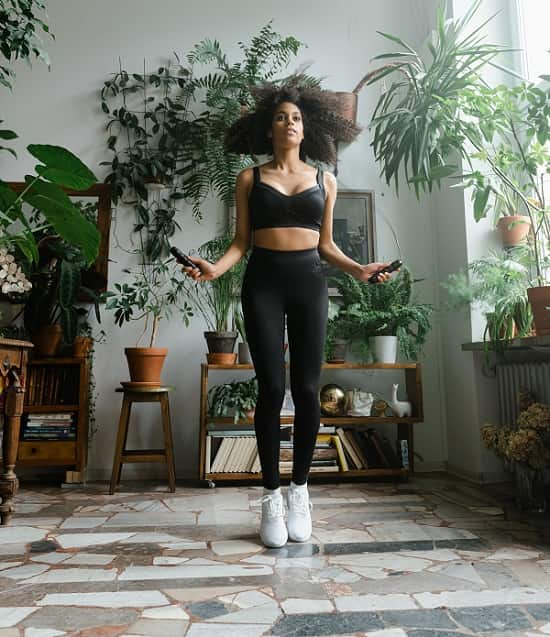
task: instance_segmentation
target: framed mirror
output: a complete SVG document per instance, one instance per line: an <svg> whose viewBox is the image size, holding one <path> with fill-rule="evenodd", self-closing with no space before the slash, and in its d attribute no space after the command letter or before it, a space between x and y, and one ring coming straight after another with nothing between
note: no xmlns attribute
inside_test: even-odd
<svg viewBox="0 0 550 637"><path fill-rule="evenodd" d="M359 263L364 264L375 261L375 244L374 191L370 190L344 190L339 190L335 204L333 216L333 237L336 244L345 254ZM325 263L325 275L329 280L329 295L338 296L337 288L331 286L331 278L342 274L341 270Z"/></svg>
<svg viewBox="0 0 550 637"><path fill-rule="evenodd" d="M85 216L96 224L101 236L98 255L96 261L92 264L90 269L101 275L105 282L105 288L99 291L103 292L107 290L111 213L111 188L109 184L95 184L91 188L80 191L75 191L68 189L63 189L66 193ZM9 182L8 186L18 194L26 187L25 182Z"/></svg>

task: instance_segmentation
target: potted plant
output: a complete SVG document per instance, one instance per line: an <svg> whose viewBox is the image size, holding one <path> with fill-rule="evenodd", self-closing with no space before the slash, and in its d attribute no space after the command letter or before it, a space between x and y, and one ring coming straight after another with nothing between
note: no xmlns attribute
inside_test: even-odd
<svg viewBox="0 0 550 637"><path fill-rule="evenodd" d="M383 88L370 124L374 133L372 145L386 181L398 185L399 174L403 170L407 184L413 186L417 195L430 190L445 177L457 177L462 187L471 188L475 220L485 216L491 206L497 210L506 204L507 213L529 216L531 232L528 244L535 273L533 284L528 293L538 334L550 334L550 289L546 286L549 264L546 248L550 235L550 221L542 176L550 168L548 112L550 108L550 89L523 82L513 87L503 86L489 87L479 73L506 48L485 43L480 29L470 26L481 3L477 0L461 19L445 19L445 7L439 9L436 30L427 45L433 60L427 64L413 48L394 35L381 34L401 47L398 51L376 57L385 63L372 72L367 83L372 84L397 74L398 78ZM462 158L470 170L463 171L455 162L456 157Z"/></svg>
<svg viewBox="0 0 550 637"><path fill-rule="evenodd" d="M347 274L337 278L337 287L342 297L342 303L335 320L342 334L350 337L352 341L361 343L364 357L366 341L376 362L392 363L396 362L397 344L404 357L415 361L430 329L430 318L433 312L433 305L412 302L412 279L409 269L404 266L397 277L378 285L366 285Z"/></svg>
<svg viewBox="0 0 550 637"><path fill-rule="evenodd" d="M544 511L550 503L547 498L548 485L544 473L550 462L550 406L536 402L530 397L529 402L520 413L516 423L513 427L485 424L481 429L481 438L487 448L493 450L497 456L502 459L506 468L514 473L516 489L516 501L519 508Z"/></svg>
<svg viewBox="0 0 550 637"><path fill-rule="evenodd" d="M251 364L252 362L249 346L246 337L244 319L241 306L235 310L234 317L235 327L242 341L238 343L238 362L241 364Z"/></svg>
<svg viewBox="0 0 550 637"><path fill-rule="evenodd" d="M208 391L209 409L210 417L223 417L227 415L230 410L234 410L233 419L235 425L239 419L243 420L253 417L254 409L258 399L258 384L255 376L247 381L234 381L215 386Z"/></svg>
<svg viewBox="0 0 550 637"><path fill-rule="evenodd" d="M189 320L192 315L192 309L185 300L181 305L181 297L184 292L184 281L175 268L173 259L149 263L140 263L136 268L123 270L131 277L128 282L114 283L114 290L107 292L107 299L106 309L115 311L115 323L121 327L127 322L135 320L144 322L144 328L135 346L125 348L132 383L143 385L159 385L162 367L168 352L168 348L159 348L155 346L161 320L171 317L175 307L179 309L185 327L189 325ZM150 329L148 347L140 347L140 341Z"/></svg>
<svg viewBox="0 0 550 637"><path fill-rule="evenodd" d="M212 363L234 363L236 359L234 349L238 334L235 330L235 309L239 299L246 262L246 257L229 270L216 279L205 281L197 285L188 279L186 283L186 290L191 301L205 321L208 328L204 333L208 349L207 360ZM201 257L211 262L217 261L227 250L233 238L231 232L227 232L204 243L198 250Z"/></svg>
<svg viewBox="0 0 550 637"><path fill-rule="evenodd" d="M530 280L528 264L529 256L525 248L517 247L504 253L492 252L487 256L471 262L468 267L468 271L450 275L442 285L447 290L449 299L446 307L452 310L459 309L470 305L479 307L484 312L487 322L484 338L496 350L501 350L505 341L517 336L526 336L531 332L533 318L527 295L527 287Z"/></svg>
<svg viewBox="0 0 550 637"><path fill-rule="evenodd" d="M341 363L345 361L348 343L348 338L344 338L344 325L340 324L338 320L338 316L340 305L331 299L329 299L328 316L325 341L324 350L324 354L325 360L329 363Z"/></svg>

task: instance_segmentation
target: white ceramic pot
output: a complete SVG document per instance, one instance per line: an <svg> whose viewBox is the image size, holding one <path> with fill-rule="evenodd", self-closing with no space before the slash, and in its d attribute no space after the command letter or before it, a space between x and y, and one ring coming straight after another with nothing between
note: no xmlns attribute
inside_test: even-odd
<svg viewBox="0 0 550 637"><path fill-rule="evenodd" d="M369 338L369 345L373 356L374 362L383 363L395 363L397 356L397 336L374 336Z"/></svg>

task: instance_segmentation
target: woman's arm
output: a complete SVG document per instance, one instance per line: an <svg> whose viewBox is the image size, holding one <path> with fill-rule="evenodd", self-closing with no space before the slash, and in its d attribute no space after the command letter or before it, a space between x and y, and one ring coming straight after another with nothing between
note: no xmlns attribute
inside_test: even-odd
<svg viewBox="0 0 550 637"><path fill-rule="evenodd" d="M337 185L335 177L330 173L324 173L325 190L327 194L322 226L321 227L319 245L319 251L321 255L327 262L360 280L366 282L374 273L378 272L390 263L376 262L364 265L358 263L343 253L333 240L333 210L336 199L337 191ZM383 282L392 276L387 273L381 273L379 276L379 282Z"/></svg>
<svg viewBox="0 0 550 637"><path fill-rule="evenodd" d="M235 198L236 202L236 227L234 239L222 257L215 264L199 257L190 256L190 259L200 267L201 271L190 267L182 268L186 273L197 281L211 280L219 277L236 264L247 252L250 246L251 236L248 205L248 197L253 181L253 170L249 168L242 171L237 177Z"/></svg>

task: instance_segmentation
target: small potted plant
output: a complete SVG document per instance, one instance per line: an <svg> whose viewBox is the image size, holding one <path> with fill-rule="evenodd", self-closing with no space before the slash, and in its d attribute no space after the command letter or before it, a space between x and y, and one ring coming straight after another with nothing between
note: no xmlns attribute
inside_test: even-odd
<svg viewBox="0 0 550 637"><path fill-rule="evenodd" d="M234 381L215 386L210 389L208 393L209 405L209 412L211 417L222 417L226 416L230 410L234 411L233 416L233 421L235 425L240 420L244 420L248 418L252 418L258 398L258 385L256 376L246 381Z"/></svg>
<svg viewBox="0 0 550 637"><path fill-rule="evenodd" d="M343 335L350 337L353 349L362 359L366 358L367 349L369 349L375 361L383 363L395 363L398 347L406 359L415 360L430 330L430 318L433 312L433 306L412 301L412 278L409 269L403 266L398 276L379 285L365 285L350 275L345 274L336 278L337 287L342 297L342 304L335 319Z"/></svg>
<svg viewBox="0 0 550 637"><path fill-rule="evenodd" d="M217 279L205 281L200 284L187 280L186 289L191 301L205 321L208 328L204 333L208 349L207 360L211 363L224 363L231 364L235 362L236 356L234 349L238 336L238 332L229 326L235 326L235 309L239 300L246 263L245 257ZM233 238L231 233L227 232L204 243L198 250L201 257L211 262L215 262L225 253Z"/></svg>
<svg viewBox="0 0 550 637"><path fill-rule="evenodd" d="M325 359L328 363L343 363L345 360L349 339L344 337L345 326L338 320L340 306L331 299L329 299L328 318L327 323L325 343L324 351Z"/></svg>
<svg viewBox="0 0 550 637"><path fill-rule="evenodd" d="M173 259L150 263L142 263L133 270L129 269L123 270L132 277L129 282L115 283L113 291L107 292L108 301L105 308L115 312L115 323L121 327L127 322L134 320L143 321L145 326L135 346L125 348L132 383L143 385L159 385L162 368L169 349L155 347L161 319L169 318L177 306L185 326L189 326L189 320L192 315L192 307L185 301L180 305L180 298L184 292L184 280L175 268ZM140 347L140 342L150 328L148 347Z"/></svg>
<svg viewBox="0 0 550 637"><path fill-rule="evenodd" d="M235 310L234 317L234 321L236 329L242 341L238 343L238 362L241 364L251 364L252 362L249 346L246 337L245 325L242 310L240 307Z"/></svg>
<svg viewBox="0 0 550 637"><path fill-rule="evenodd" d="M447 290L448 296L447 308L454 310L472 305L481 308L485 315L487 324L483 339L495 350L501 350L506 341L516 336L526 336L531 332L533 318L527 295L527 289L530 277L528 268L529 258L527 250L519 247L503 252L492 252L487 256L471 262L468 267L468 271L450 275L442 285Z"/></svg>

